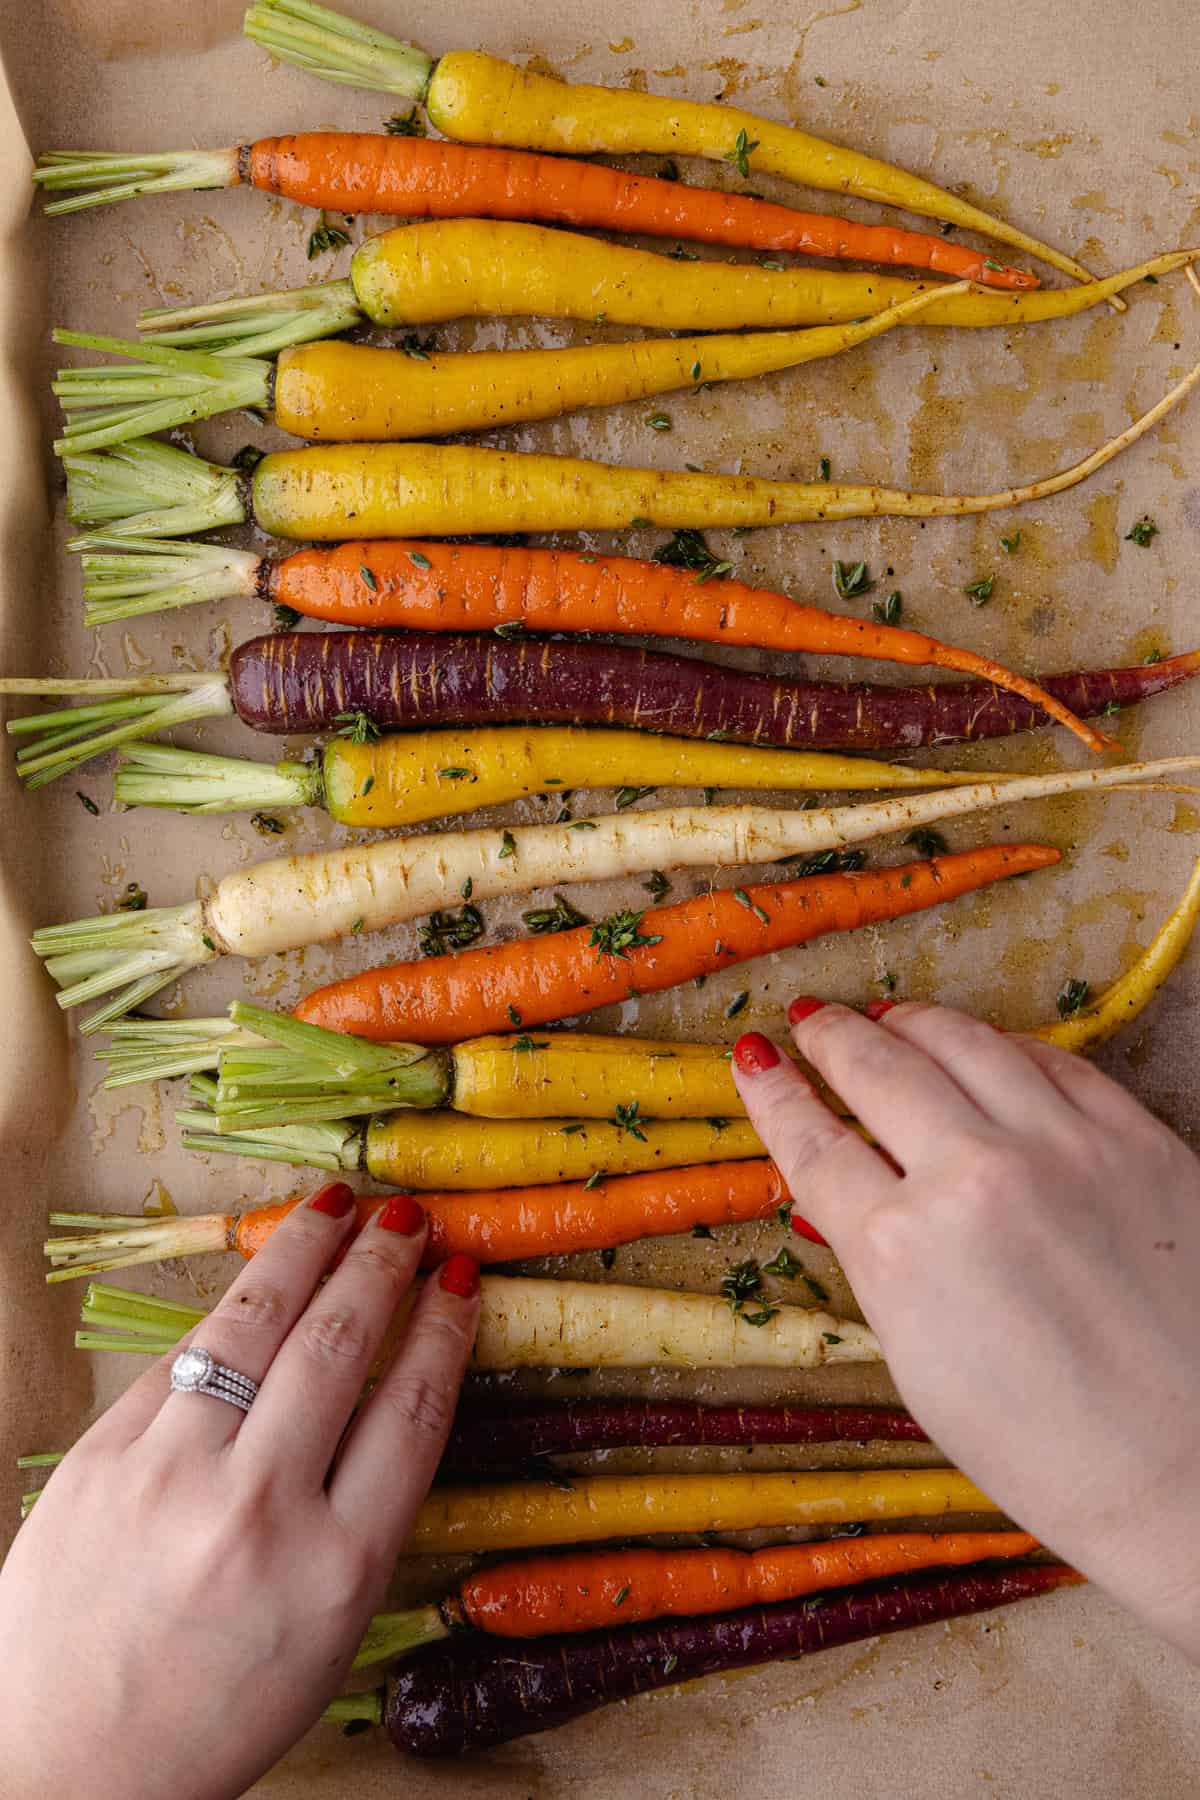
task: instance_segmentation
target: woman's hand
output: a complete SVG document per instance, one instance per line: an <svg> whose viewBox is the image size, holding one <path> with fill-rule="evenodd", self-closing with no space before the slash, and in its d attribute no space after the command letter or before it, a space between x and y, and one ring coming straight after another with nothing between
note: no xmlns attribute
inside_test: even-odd
<svg viewBox="0 0 1200 1800"><path fill-rule="evenodd" d="M395 1358L342 1441L369 1369L416 1274L427 1231L418 1202L399 1195L353 1240L328 1282L319 1285L353 1223L353 1194L335 1182L294 1211L188 1340L262 1385L248 1412L205 1394L169 1392L170 1356L150 1370L89 1431L58 1467L17 1539L0 1577L0 1666L4 1671L0 1750L5 1794L17 1799L122 1794L152 1800L229 1800L266 1771L315 1720L343 1680L441 1457L478 1320L478 1269L469 1257L455 1256L423 1287Z"/></svg>
<svg viewBox="0 0 1200 1800"><path fill-rule="evenodd" d="M1015 1519L1193 1656L1200 1655L1200 1163L1184 1144L1113 1081L1080 1058L927 1004L898 1006L877 1023L839 1006L798 999L789 1014L797 1047L875 1138L888 1160L826 1107L800 1072L758 1033L741 1038L733 1054L737 1086L797 1205L834 1246L906 1402L941 1447Z"/></svg>

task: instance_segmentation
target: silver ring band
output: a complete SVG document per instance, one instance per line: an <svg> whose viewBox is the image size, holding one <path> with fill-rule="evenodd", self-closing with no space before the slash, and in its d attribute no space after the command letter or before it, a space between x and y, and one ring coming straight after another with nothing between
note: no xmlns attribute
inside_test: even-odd
<svg viewBox="0 0 1200 1800"><path fill-rule="evenodd" d="M225 1401L247 1413L258 1392L258 1384L239 1372L217 1364L209 1351L194 1345L179 1353L173 1362L170 1375L170 1387L173 1392L205 1394Z"/></svg>

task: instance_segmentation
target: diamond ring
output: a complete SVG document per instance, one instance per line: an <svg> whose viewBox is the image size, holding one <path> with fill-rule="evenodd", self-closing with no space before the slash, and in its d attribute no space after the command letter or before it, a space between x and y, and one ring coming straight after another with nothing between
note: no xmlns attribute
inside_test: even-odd
<svg viewBox="0 0 1200 1800"><path fill-rule="evenodd" d="M172 1364L170 1376L170 1389L176 1392L206 1394L225 1401L247 1413L258 1391L258 1384L247 1376L218 1364L208 1350L193 1346L179 1353Z"/></svg>

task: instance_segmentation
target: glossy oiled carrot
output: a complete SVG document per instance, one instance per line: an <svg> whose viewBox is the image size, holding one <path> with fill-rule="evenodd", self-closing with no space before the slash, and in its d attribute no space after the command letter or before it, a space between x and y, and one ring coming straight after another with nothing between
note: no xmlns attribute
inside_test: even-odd
<svg viewBox="0 0 1200 1800"><path fill-rule="evenodd" d="M244 176L254 187L308 205L346 213L374 212L408 218L465 217L537 220L586 229L603 229L932 270L999 288L1037 287L1037 277L937 234L856 223L838 217L796 210L737 193L705 188L564 157L410 137L348 132L306 132L262 139L242 150Z"/></svg>
<svg viewBox="0 0 1200 1800"><path fill-rule="evenodd" d="M455 1598L443 1603L443 1616L451 1623L462 1621L498 1637L531 1637L604 1628L659 1617L693 1616L735 1610L926 1568L1021 1556L1038 1547L1034 1537L1015 1531L887 1534L766 1548L758 1551L629 1549L525 1558L495 1565L467 1578Z"/></svg>
<svg viewBox="0 0 1200 1800"><path fill-rule="evenodd" d="M436 1044L506 1028L514 1008L525 1027L536 1026L678 983L818 936L922 910L999 879L1057 863L1060 853L1043 845L996 845L885 870L834 874L710 893L666 908L623 914L599 927L577 929L420 962L388 965L319 988L295 1009L299 1018L362 1037Z"/></svg>
<svg viewBox="0 0 1200 1800"><path fill-rule="evenodd" d="M461 1251L486 1264L614 1247L646 1237L684 1232L696 1225L712 1227L772 1217L788 1199L776 1166L759 1157L721 1164L697 1165L616 1177L598 1182L574 1181L499 1190L420 1193L429 1231L424 1263L430 1267ZM256 1254L304 1197L294 1196L247 1212L141 1220L89 1214L52 1214L51 1224L71 1224L72 1236L48 1240L45 1249L53 1268L47 1280L55 1282L172 1257L235 1251L247 1260ZM387 1203L373 1195L356 1201L359 1228Z"/></svg>

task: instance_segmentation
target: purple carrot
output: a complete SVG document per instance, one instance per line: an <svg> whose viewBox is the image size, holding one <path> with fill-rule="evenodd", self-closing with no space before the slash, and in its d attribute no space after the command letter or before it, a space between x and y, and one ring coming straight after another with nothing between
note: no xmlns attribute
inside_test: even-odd
<svg viewBox="0 0 1200 1800"><path fill-rule="evenodd" d="M364 713L381 728L421 728L526 722L619 726L675 735L781 746L857 750L900 749L1008 734L1044 725L1046 714L1031 702L985 682L900 686L808 682L761 675L621 644L546 638L500 639L486 634L410 635L370 631L268 634L242 643L231 659L230 678L235 709L243 721L261 731L290 735L328 729L341 714ZM1200 651L1152 665L1051 676L1043 685L1080 715L1102 714L1173 686L1200 671Z"/></svg>
<svg viewBox="0 0 1200 1800"><path fill-rule="evenodd" d="M644 1401L598 1400L522 1408L501 1413L474 1408L460 1411L444 1457L444 1465L463 1471L480 1465L511 1464L528 1457L616 1448L711 1445L795 1444L856 1441L929 1441L913 1416L897 1408L851 1405L812 1407L673 1404Z"/></svg>
<svg viewBox="0 0 1200 1800"><path fill-rule="evenodd" d="M400 1665L388 1684L384 1720L396 1748L423 1757L462 1755L561 1725L602 1705L668 1685L735 1668L804 1655L902 1629L989 1610L1083 1579L1072 1570L1053 1564L1015 1564L885 1582L816 1599L577 1636L510 1641L473 1636L430 1649Z"/></svg>

